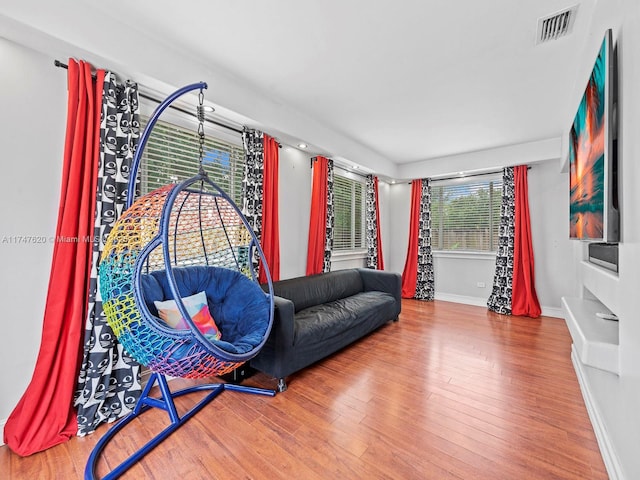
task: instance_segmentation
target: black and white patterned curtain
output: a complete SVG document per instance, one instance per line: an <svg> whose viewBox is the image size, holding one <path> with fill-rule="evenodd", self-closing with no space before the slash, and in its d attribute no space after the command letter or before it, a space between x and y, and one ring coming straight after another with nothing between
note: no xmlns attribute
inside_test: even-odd
<svg viewBox="0 0 640 480"><path fill-rule="evenodd" d="M98 263L106 240L115 222L125 208L130 169L140 135L138 89L136 83L128 82L119 85L115 74L106 71L103 90L100 132L100 152L98 170L95 223L91 269L88 312L85 327L83 360L81 365L74 402L77 407L78 435L83 436L93 432L100 423L113 421L132 411L141 393L140 366L123 348L115 336L104 315L98 281Z"/></svg>
<svg viewBox="0 0 640 480"><path fill-rule="evenodd" d="M242 135L245 154L245 161L242 188L242 212L259 240L261 237L263 192L264 162L263 132L245 127Z"/></svg>
<svg viewBox="0 0 640 480"><path fill-rule="evenodd" d="M371 174L366 176L366 209L365 213L366 233L366 241L367 251L366 266L369 268L378 269L378 252L377 248L378 244L377 229L377 201L375 193L374 178Z"/></svg>
<svg viewBox="0 0 640 480"><path fill-rule="evenodd" d="M245 127L242 135L245 154L245 161L243 174L242 191L242 212L249 224L253 229L257 239L261 242L263 194L264 166L264 155L263 132ZM256 249L252 260L254 271L257 276L259 273L259 256Z"/></svg>
<svg viewBox="0 0 640 480"><path fill-rule="evenodd" d="M327 159L327 211L326 226L325 247L323 267L323 272L329 272L331 269L331 258L333 246L334 216L335 218L334 195L334 163L332 159Z"/></svg>
<svg viewBox="0 0 640 480"><path fill-rule="evenodd" d="M417 277L415 298L417 299L430 301L434 300L435 287L433 259L431 244L431 192L429 179L422 179L422 185L420 211L418 245L418 256Z"/></svg>
<svg viewBox="0 0 640 480"><path fill-rule="evenodd" d="M514 260L515 190L513 167L506 167L503 172L503 187L498 246L496 257L496 266L492 292L487 303L489 309L498 313L510 315L512 302L512 284Z"/></svg>

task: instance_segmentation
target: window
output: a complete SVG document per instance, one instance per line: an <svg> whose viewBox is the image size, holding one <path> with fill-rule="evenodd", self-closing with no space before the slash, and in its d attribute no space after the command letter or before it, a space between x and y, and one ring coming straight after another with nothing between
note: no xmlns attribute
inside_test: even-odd
<svg viewBox="0 0 640 480"><path fill-rule="evenodd" d="M453 180L433 181L431 189L432 248L436 250L455 251L497 251L500 218L502 187L502 174L491 174L490 176L474 177Z"/></svg>
<svg viewBox="0 0 640 480"><path fill-rule="evenodd" d="M145 194L167 184L182 181L197 174L199 166L199 146L196 125L192 130L160 120L155 125L146 145L143 155L140 172L141 186L141 193ZM244 159L244 152L243 147L214 137L206 133L204 148L203 164L212 181L218 185L238 205L242 205L242 186ZM148 123L148 118L142 118L142 124Z"/></svg>
<svg viewBox="0 0 640 480"><path fill-rule="evenodd" d="M334 174L334 230L333 249L336 251L342 251L355 250L365 248L364 243L364 213L365 187L364 183L338 174Z"/></svg>

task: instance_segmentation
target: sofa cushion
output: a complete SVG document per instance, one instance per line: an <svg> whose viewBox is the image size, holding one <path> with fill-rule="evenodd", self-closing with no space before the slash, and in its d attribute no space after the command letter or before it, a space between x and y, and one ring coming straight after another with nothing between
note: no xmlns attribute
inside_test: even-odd
<svg viewBox="0 0 640 480"><path fill-rule="evenodd" d="M327 303L363 292L364 288L360 273L356 270L342 270L333 272L279 281L274 283L274 294L292 301L295 307L295 312L299 312L310 307Z"/></svg>
<svg viewBox="0 0 640 480"><path fill-rule="evenodd" d="M372 291L358 293L348 297L335 300L324 304L311 306L295 314L294 345L298 346L302 345L319 343L337 336L342 336L347 331L357 326L364 327L368 331L376 327L380 318L387 318L395 307L395 299L392 295L382 292Z"/></svg>

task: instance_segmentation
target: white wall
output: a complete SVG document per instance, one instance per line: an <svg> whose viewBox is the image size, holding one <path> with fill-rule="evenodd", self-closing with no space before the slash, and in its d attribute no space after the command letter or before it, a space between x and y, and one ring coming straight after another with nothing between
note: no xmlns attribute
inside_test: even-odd
<svg viewBox="0 0 640 480"><path fill-rule="evenodd" d="M451 254L436 253L434 255L435 295L436 299L482 306L486 306L487 300L491 293L495 269L495 255Z"/></svg>
<svg viewBox="0 0 640 480"><path fill-rule="evenodd" d="M381 219L381 223L387 226L390 237L389 241L383 244L383 250L385 254L385 270L403 273L408 245L410 214L411 192L411 185L405 182L393 184L389 186L386 198L381 198L381 203L387 204L386 217Z"/></svg>
<svg viewBox="0 0 640 480"><path fill-rule="evenodd" d="M529 204L535 265L536 291L543 310L561 309L561 297L579 295L579 285L577 281L577 270L572 260L575 242L569 239L569 224L568 220L569 204L569 186L568 173L560 173L557 160L533 164L528 172ZM562 315L556 311L557 317Z"/></svg>
<svg viewBox="0 0 640 480"><path fill-rule="evenodd" d="M283 146L279 152L279 166L280 238L281 280L305 275L306 267L308 236L311 196L312 173L309 154L289 146Z"/></svg>
<svg viewBox="0 0 640 480"><path fill-rule="evenodd" d="M401 165L398 169L398 178L420 178L447 175L463 171L471 174L475 171L490 170L498 166L502 167L536 163L559 158L562 145L562 136L535 141L470 152Z"/></svg>
<svg viewBox="0 0 640 480"><path fill-rule="evenodd" d="M0 190L0 287L3 309L0 342L0 430L30 381L39 346L53 247L50 237L55 235L66 119L66 74L53 66L53 59L0 38L0 58L4 66L0 70L0 89L2 93L2 108L0 112L0 128L2 132L2 154L3 184Z"/></svg>
<svg viewBox="0 0 640 480"><path fill-rule="evenodd" d="M391 210L389 198L392 185L383 181L379 181L378 186L379 191L378 192L379 198L378 198L380 221L380 230L382 238L383 261L384 261L385 270L390 271L396 271L401 273L401 270L394 270L389 267L389 261L391 254L391 250L390 246L393 233L390 227L391 215Z"/></svg>
<svg viewBox="0 0 640 480"><path fill-rule="evenodd" d="M621 15L621 25L619 31L614 33L618 48L620 77L619 90L621 189L621 231L619 285L620 308L619 312L620 372L619 387L605 414L610 417L608 428L613 423L619 430L615 442L620 463L628 478L640 478L640 457L637 452L640 441L640 343L640 190L637 186L640 182L640 147L638 143L640 127L640 37L640 7L636 0L624 0ZM602 389L604 393L608 393L608 389Z"/></svg>
<svg viewBox="0 0 640 480"><path fill-rule="evenodd" d="M621 370L623 374L640 378L640 324L638 294L640 290L640 198L640 175L638 135L640 128L640 59L638 55L640 48L640 9L636 1L628 0L624 2L624 21L617 36L618 40L620 81L620 101L619 105L620 125L620 138L621 209L620 280L622 307L621 315L625 320L620 323Z"/></svg>

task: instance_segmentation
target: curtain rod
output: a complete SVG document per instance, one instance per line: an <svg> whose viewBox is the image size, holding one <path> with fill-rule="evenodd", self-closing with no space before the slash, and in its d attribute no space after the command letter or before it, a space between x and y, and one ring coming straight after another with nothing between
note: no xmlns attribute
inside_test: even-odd
<svg viewBox="0 0 640 480"><path fill-rule="evenodd" d="M349 170L347 166L345 166L338 164L334 159L334 169L339 169L343 171L344 172L359 176L366 179L369 174L357 172L353 170ZM315 156L310 158L310 168L313 168L313 165L316 160L318 156L318 155ZM324 157L327 158L329 157ZM370 174L373 175L375 174Z"/></svg>
<svg viewBox="0 0 640 480"><path fill-rule="evenodd" d="M453 176L438 178L432 178L431 181L442 181L449 180L460 179L478 176L490 175L501 174L503 173L503 169L498 170L484 172L466 174L458 176ZM529 170L533 167L527 165L527 170Z"/></svg>
<svg viewBox="0 0 640 480"><path fill-rule="evenodd" d="M355 170L350 170L346 167L344 167L340 165L334 165L334 168L342 170L344 172L358 176L359 176L366 179L369 174L366 174L354 171Z"/></svg>
<svg viewBox="0 0 640 480"><path fill-rule="evenodd" d="M234 127L225 124L205 117L205 121L218 126L235 132L241 134L243 133L243 131ZM197 114L195 112L191 112L181 107L172 104L168 107L180 112L197 118ZM137 92L139 96L147 100L154 102L158 104L162 103L162 100L141 92ZM54 60L54 65L61 68L68 69L68 65L58 60ZM92 77L95 78L95 75L92 74Z"/></svg>
<svg viewBox="0 0 640 480"><path fill-rule="evenodd" d="M479 176L500 174L504 172L501 168L500 170L490 171L478 173L474 173L461 175L444 177L438 178L432 178L431 181L442 181L449 180L460 179Z"/></svg>

